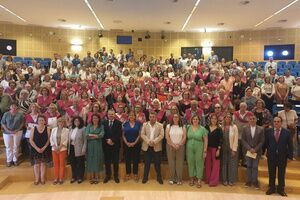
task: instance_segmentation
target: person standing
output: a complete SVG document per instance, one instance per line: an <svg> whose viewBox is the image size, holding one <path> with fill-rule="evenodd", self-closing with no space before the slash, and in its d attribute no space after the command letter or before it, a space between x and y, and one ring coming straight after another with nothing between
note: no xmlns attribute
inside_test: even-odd
<svg viewBox="0 0 300 200"><path fill-rule="evenodd" d="M78 184L82 183L84 177L85 165L86 143L87 143L85 135L85 130L84 123L83 119L79 116L77 116L72 119L72 126L70 130L69 137L69 149L68 147L69 153L69 157L71 165L72 173L72 178L70 182L71 184L75 182L77 180Z"/></svg>
<svg viewBox="0 0 300 200"><path fill-rule="evenodd" d="M54 169L54 176L55 178L53 184L55 185L59 183L59 184L63 184L65 176L65 161L67 153L68 141L68 137L69 131L65 126L65 120L63 117L59 117L57 121L57 127L56 127L51 130L50 143L50 144L52 148L52 154Z"/></svg>
<svg viewBox="0 0 300 200"><path fill-rule="evenodd" d="M105 172L106 174L103 182L106 183L110 180L112 174L111 169L111 164L113 164L114 175L114 179L116 183L120 183L119 176L119 155L121 143L122 129L122 123L118 120L115 119L115 111L113 110L109 110L108 113L108 119L103 122L104 130L103 146L105 165Z"/></svg>
<svg viewBox="0 0 300 200"><path fill-rule="evenodd" d="M17 102L13 102L10 106L10 110L4 113L4 114L1 120L1 125L3 129L3 136L4 142L6 149L6 155L7 167L11 167L13 163L16 167L18 164L18 156L20 144L21 141L24 122L24 118L23 113L19 111Z"/></svg>
<svg viewBox="0 0 300 200"><path fill-rule="evenodd" d="M267 157L269 177L269 188L266 193L266 195L270 195L275 193L275 187L276 171L278 168L278 183L277 192L282 196L287 196L284 190L285 184L285 174L287 163L287 159L293 160L293 147L292 138L290 132L286 129L282 127L282 118L276 116L273 121L274 127L270 129L266 130L266 135L265 142L267 150Z"/></svg>
<svg viewBox="0 0 300 200"><path fill-rule="evenodd" d="M223 132L221 127L219 126L218 117L216 114L211 114L209 118L209 125L205 127L208 131L208 144L207 155L205 159L205 173L206 181L209 185L210 186L217 186L219 182L220 170L220 154L222 143Z"/></svg>
<svg viewBox="0 0 300 200"><path fill-rule="evenodd" d="M86 168L88 173L90 173L90 184L98 184L99 182L99 172L103 172L103 153L102 142L104 134L104 129L99 115L93 113L91 123L86 127L85 131L87 142L87 159L86 157L87 164Z"/></svg>
<svg viewBox="0 0 300 200"><path fill-rule="evenodd" d="M40 182L43 186L45 184L46 164L50 159L51 155L50 148L48 148L50 143L50 129L46 127L46 117L42 115L39 115L37 119L37 123L38 123L37 127L32 128L31 131L30 139L30 143L32 147L31 150L31 154L33 159L34 165L34 172L35 178L34 185L38 185Z"/></svg>
<svg viewBox="0 0 300 200"><path fill-rule="evenodd" d="M138 177L138 165L140 157L140 151L141 147L140 140L140 133L142 125L139 121L136 120L136 116L133 110L129 114L128 121L123 124L123 134L124 148L125 156L126 170L126 174L125 181L129 180L132 171L134 176L134 180L137 182L139 178ZM131 162L133 165L133 170L131 167Z"/></svg>
<svg viewBox="0 0 300 200"><path fill-rule="evenodd" d="M239 135L237 126L233 123L232 115L229 112L225 117L223 128L223 141L221 149L222 149L222 155L221 159L222 163L222 173L223 185L226 186L228 185L232 187L237 178L238 157L237 153L238 149L238 135Z"/></svg>
<svg viewBox="0 0 300 200"><path fill-rule="evenodd" d="M195 115L191 118L191 125L187 125L187 135L186 152L186 156L188 167L188 171L190 179L190 186L193 186L196 180L196 185L199 189L202 185L201 181L202 183L204 164L204 160L206 156L207 150L207 146L208 142L207 135L208 131L203 127L200 124L200 120L199 116Z"/></svg>
<svg viewBox="0 0 300 200"><path fill-rule="evenodd" d="M258 166L261 154L262 154L262 147L264 143L264 128L256 125L257 121L257 119L255 115L253 115L249 117L249 125L245 127L244 126L242 137L242 143L246 151L246 155L245 160L246 158L247 172L247 177L245 187L251 187L252 184L256 189L259 189L258 176Z"/></svg>
<svg viewBox="0 0 300 200"><path fill-rule="evenodd" d="M144 151L145 159L144 157L145 162L144 167L144 174L142 182L143 184L147 183L150 169L151 160L154 159L154 163L157 177L157 182L158 180L159 184L163 184L163 180L161 174L161 170L160 166L161 162L162 142L162 141L164 137L164 131L163 126L161 123L157 122L157 116L156 118L157 113L153 111L149 113L149 121L144 123L142 128L141 135L142 141L143 139L142 146L142 150Z"/></svg>
<svg viewBox="0 0 300 200"><path fill-rule="evenodd" d="M171 120L170 124L167 125L166 129L167 151L167 155L170 172L170 179L169 183L172 185L177 182L177 185L182 185L182 175L184 159L185 148L186 136L186 130L180 118L179 114L173 114L172 120Z"/></svg>

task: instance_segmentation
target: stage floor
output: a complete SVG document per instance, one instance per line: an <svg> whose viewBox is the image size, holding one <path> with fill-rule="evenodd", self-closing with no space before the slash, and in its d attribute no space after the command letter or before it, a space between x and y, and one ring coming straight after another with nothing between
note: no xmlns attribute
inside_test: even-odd
<svg viewBox="0 0 300 200"><path fill-rule="evenodd" d="M244 185L240 183L232 187L226 187L221 185L213 188L203 185L203 187L199 189L195 187L190 187L186 181L183 186L169 185L166 181L163 185L159 185L155 180L150 180L147 184L135 183L134 181L122 182L120 184L116 184L112 181L107 184L101 183L97 185L91 185L86 181L81 184L71 184L68 182L62 185L54 185L49 181L44 185L35 186L32 182L8 182L0 191L0 200L7 200L5 199L14 200L38 200L42 199L49 200L72 200L76 199L81 200L142 200L161 200L159 199L168 200L197 200L201 199L210 200L241 200L239 199L248 200L256 200L279 199L283 198L276 194L270 196L266 196L264 191L256 190L253 188L244 188ZM288 194L290 199L300 200L300 195L296 195Z"/></svg>

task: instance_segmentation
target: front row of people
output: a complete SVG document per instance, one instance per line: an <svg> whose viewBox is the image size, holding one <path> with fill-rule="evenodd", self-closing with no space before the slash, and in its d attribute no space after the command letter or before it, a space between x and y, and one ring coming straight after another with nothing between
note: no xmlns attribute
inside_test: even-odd
<svg viewBox="0 0 300 200"><path fill-rule="evenodd" d="M72 176L71 183L83 181L86 170L91 184L99 184L99 173L103 171L105 165L105 174L104 183L108 182L112 176L111 164L113 167L114 182L119 183L119 157L121 145L121 138L123 139L126 170L125 181L129 180L132 172L134 180L138 182L138 166L141 148L144 152L144 172L142 181L144 185L148 180L151 162L153 159L158 182L163 185L163 180L160 168L163 138L166 138L166 149L170 172L170 184L182 185L182 177L184 158L186 157L191 186L202 187L203 173L205 167L205 181L210 186L215 186L219 184L220 171L224 186L233 185L237 179L238 157L237 152L238 148L239 134L237 126L233 124L232 114L226 114L222 128L218 124L218 118L217 114L211 114L208 125L204 127L200 125L200 118L196 115L191 118L191 125L184 126L178 114L173 114L171 122L167 126L165 135L163 125L156 120L157 116L156 112L150 112L149 121L142 124L136 120L135 112L129 112L129 120L123 124L115 118L115 110L108 110L108 119L102 122L99 115L93 114L91 118L91 123L84 128L84 120L80 116L73 117L70 129L65 128L65 119L61 116L57 121L57 126L50 130L46 125L46 116L38 115L36 121L37 123L30 128L30 136L31 154L35 178L34 184L45 184L46 163L50 161L52 156L54 167L54 184L63 184L65 177L65 162L68 155L72 170ZM281 196L286 196L284 179L287 160L293 158L292 140L289 131L281 127L282 120L279 116L274 118L274 128L265 130L261 127L256 125L257 120L254 114L249 119L249 125L244 127L241 140L244 148L247 167L246 187L253 186L258 189L258 165L264 144L267 150L269 177L269 189L266 194L271 194L275 192L276 167L278 169L278 186L277 191ZM12 125L11 120L17 113L17 105L11 104L11 110L5 113L1 121L5 138L12 136L12 141L22 125L16 119ZM11 150L7 149L10 160L17 161Z"/></svg>

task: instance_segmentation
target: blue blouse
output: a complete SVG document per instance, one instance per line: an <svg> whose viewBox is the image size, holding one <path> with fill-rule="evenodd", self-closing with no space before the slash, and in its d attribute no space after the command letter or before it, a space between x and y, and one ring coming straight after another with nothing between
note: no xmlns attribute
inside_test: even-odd
<svg viewBox="0 0 300 200"><path fill-rule="evenodd" d="M134 127L131 127L129 122L128 121L123 124L124 135L127 141L128 142L130 143L135 142L135 141L139 135L140 130L142 125L140 122L136 121Z"/></svg>

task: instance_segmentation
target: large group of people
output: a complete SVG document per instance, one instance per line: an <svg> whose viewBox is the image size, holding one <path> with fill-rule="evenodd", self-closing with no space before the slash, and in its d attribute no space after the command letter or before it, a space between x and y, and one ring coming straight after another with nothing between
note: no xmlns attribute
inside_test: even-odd
<svg viewBox="0 0 300 200"><path fill-rule="evenodd" d="M34 184L45 184L46 168L49 162L54 162L54 184L63 184L65 179L65 168L67 158L70 163L72 171L71 183L84 181L86 171L91 184L99 184L99 173L105 171L104 184L113 177L116 183L120 183L119 170L119 160L125 160L126 170L124 181L132 179L139 182L139 162L143 150L144 169L142 179L143 184L147 183L151 163L153 159L158 183L163 184L163 180L160 167L162 159L167 159L170 173L169 184L183 184L183 167L186 159L190 179L189 184L200 188L204 182L211 186L217 186L220 182L226 186L233 186L238 179L238 165L247 166L245 186L259 188L258 175L258 165L260 158L267 154L268 160L270 187L266 194L275 193L276 166L279 168L279 185L276 191L284 197L284 178L287 158L293 159L297 148L297 127L298 117L292 105L300 101L300 77L294 78L288 69L284 76L278 76L276 62L271 59L264 67L250 62L248 69L238 59L227 63L223 57L220 61L214 51L206 61L202 57L198 60L192 54L184 55L177 59L171 54L169 59L148 57L144 55L138 58L130 48L126 54L121 51L116 56L111 48L108 52L104 47L92 56L90 51L82 60L77 53L73 57L69 54L62 58L56 53L48 68L35 61L29 66L24 63L13 63L10 56L5 62L0 54L0 112L2 131L6 149L7 167L18 164L19 151L29 155L34 171L35 179ZM272 109L274 104L284 104L284 109L273 119Z"/></svg>

